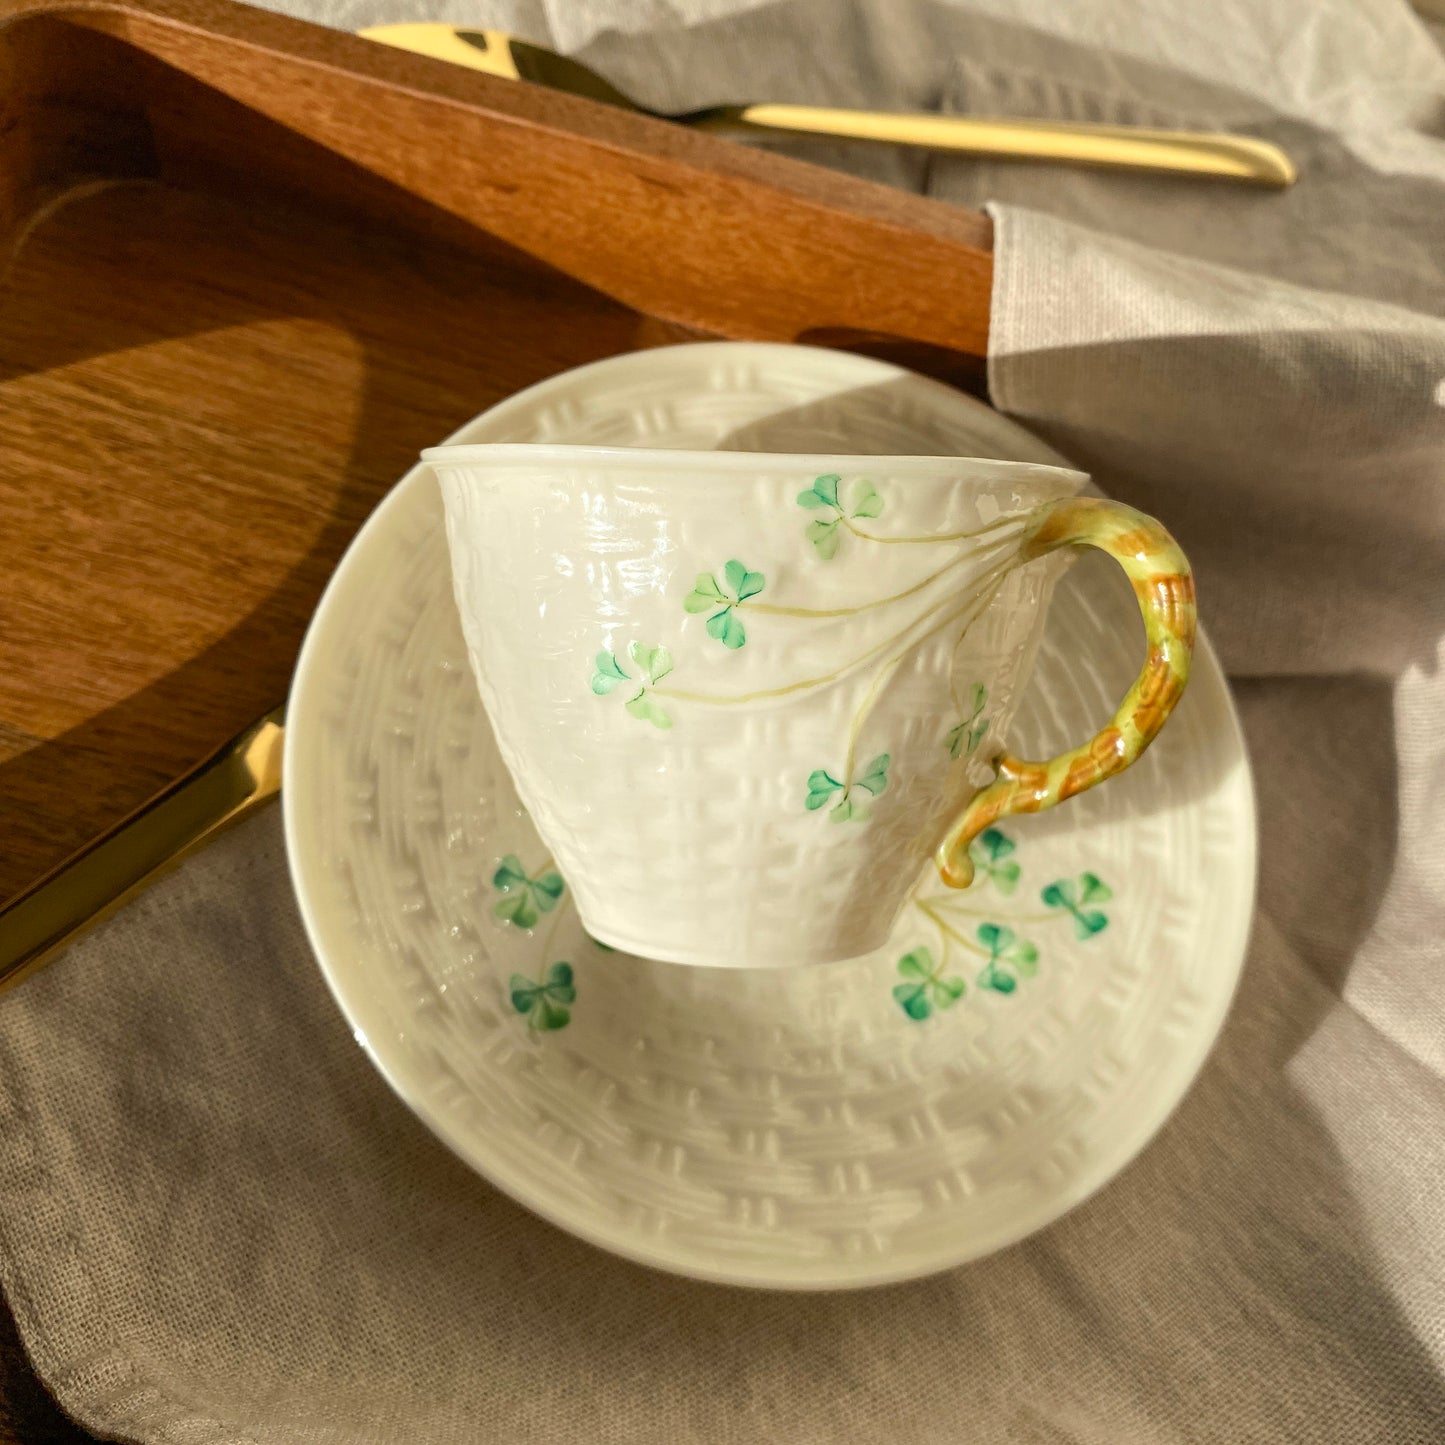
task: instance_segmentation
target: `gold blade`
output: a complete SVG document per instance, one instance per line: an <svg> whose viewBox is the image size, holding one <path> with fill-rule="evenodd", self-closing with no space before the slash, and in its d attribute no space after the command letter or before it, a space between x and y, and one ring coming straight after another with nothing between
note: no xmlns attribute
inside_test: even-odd
<svg viewBox="0 0 1445 1445"><path fill-rule="evenodd" d="M1002 118L891 113L780 104L748 104L659 117L735 139L805 135L833 137L995 157L1217 178L1282 189L1294 184L1297 170L1286 152L1268 141L1222 133L1165 131L1146 128ZM652 115L584 64L500 31L477 31L434 22L380 26L359 31L363 37L508 79L525 81Z"/></svg>
<svg viewBox="0 0 1445 1445"><path fill-rule="evenodd" d="M175 863L280 792L285 706L273 710L127 820L0 909L0 990L20 980L45 962L75 936L105 917Z"/></svg>
<svg viewBox="0 0 1445 1445"><path fill-rule="evenodd" d="M500 78L527 82L628 110L649 113L588 66L504 31L467 29L442 23L430 22L373 27L357 32L364 38L474 69Z"/></svg>
<svg viewBox="0 0 1445 1445"><path fill-rule="evenodd" d="M508 34L497 31L466 31L471 40L465 40L453 25L431 22L388 25L366 28L357 32L361 37L397 48L443 60L506 79L520 80L511 52Z"/></svg>

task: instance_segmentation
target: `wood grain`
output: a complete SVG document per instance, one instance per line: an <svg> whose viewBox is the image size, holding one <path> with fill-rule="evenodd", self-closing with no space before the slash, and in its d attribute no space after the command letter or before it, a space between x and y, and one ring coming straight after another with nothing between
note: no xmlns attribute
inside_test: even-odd
<svg viewBox="0 0 1445 1445"><path fill-rule="evenodd" d="M0 694L0 899L24 887L283 697L305 625L335 562L374 504L426 446L483 408L531 382L598 357L701 335L812 341L892 356L979 389L987 334L990 230L984 218L593 104L472 73L221 0L86 5L0 0ZM49 1404L0 1319L0 1441L83 1440Z"/></svg>
<svg viewBox="0 0 1445 1445"><path fill-rule="evenodd" d="M0 586L0 897L24 886L282 697L305 622L338 555L374 503L424 446L517 387L590 359L686 335L801 338L903 357L938 373L975 378L987 328L987 225L981 218L563 96L493 79L239 6L200 0L55 11L27 0L0 1L0 301L0 518L11 553Z"/></svg>
<svg viewBox="0 0 1445 1445"><path fill-rule="evenodd" d="M641 311L722 335L791 340L820 325L895 336L981 357L986 352L991 230L987 218L580 99L472 72L274 15L209 0L156 0L148 7L100 4L71 12L71 22L122 37L133 48L198 77L209 87L361 164L372 173ZM23 13L43 0L4 0L0 7Z"/></svg>
<svg viewBox="0 0 1445 1445"><path fill-rule="evenodd" d="M520 286L476 257L414 248L273 206L261 211L231 198L130 181L75 196L33 231L0 302L0 530L25 542L0 578L0 690L6 734L0 737L0 799L7 845L0 863L0 890L11 889L152 793L183 766L284 696L301 630L342 548L377 500L427 445L491 402L554 371L636 345L638 318L562 278Z"/></svg>

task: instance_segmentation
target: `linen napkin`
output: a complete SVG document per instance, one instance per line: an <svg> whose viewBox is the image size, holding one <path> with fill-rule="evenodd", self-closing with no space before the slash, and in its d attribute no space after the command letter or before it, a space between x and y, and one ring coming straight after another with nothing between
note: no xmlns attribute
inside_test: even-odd
<svg viewBox="0 0 1445 1445"><path fill-rule="evenodd" d="M146 1442L659 1442L920 1442L1434 1442L1445 1438L1445 688L1445 61L1419 18L1399 0L1226 0L1205 12L1180 0L1085 0L1046 9L1015 0L568 1L294 0L281 8L345 27L422 18L501 25L576 52L647 102L678 107L746 97L1244 130L1278 140L1300 161L1302 182L1285 195L1171 180L819 146L801 154L994 211L998 261L989 377L993 399L1092 470L1111 493L1165 516L1196 563L1205 621L1235 682L1256 769L1262 832L1260 912L1239 999L1200 1082L1154 1144L1111 1186L1046 1232L1002 1254L934 1279L855 1296L769 1295L698 1285L617 1261L539 1222L469 1173L392 1097L350 1037L309 956L288 887L277 815L259 818L213 846L0 1005L0 1278L34 1364L66 1410L98 1434Z"/></svg>

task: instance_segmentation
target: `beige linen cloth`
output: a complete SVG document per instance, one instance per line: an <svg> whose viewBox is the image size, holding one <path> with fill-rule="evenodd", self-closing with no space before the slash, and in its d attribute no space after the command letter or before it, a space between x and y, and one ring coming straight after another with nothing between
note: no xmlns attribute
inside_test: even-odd
<svg viewBox="0 0 1445 1445"><path fill-rule="evenodd" d="M1081 0L1041 7L1020 1L584 0L487 5L483 0L293 0L294 11L344 27L423 16L508 25L582 54L650 102L671 107L750 97L1243 129L1288 146L1304 176L1288 195L1165 180L819 147L818 158L968 204L995 203L999 260L990 376L994 400L1092 469L1112 492L1168 518L1196 563L1207 624L1235 681L1257 772L1262 830L1260 911L1238 1002L1200 1082L1154 1145L1101 1195L1024 1245L933 1280L865 1294L803 1298L702 1286L619 1262L537 1221L465 1170L387 1093L330 1002L297 924L275 813L224 840L0 1005L0 1274L36 1366L67 1409L100 1434L156 1442L625 1442L646 1445L1027 1442L1445 1442L1445 143L1445 63L1425 21L1397 0Z"/></svg>

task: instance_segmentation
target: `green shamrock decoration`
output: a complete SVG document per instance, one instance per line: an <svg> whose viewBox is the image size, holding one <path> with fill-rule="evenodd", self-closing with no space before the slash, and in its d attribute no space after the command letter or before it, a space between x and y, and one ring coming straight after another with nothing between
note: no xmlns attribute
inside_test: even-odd
<svg viewBox="0 0 1445 1445"><path fill-rule="evenodd" d="M979 986L1005 994L1011 994L1017 986L1017 978L1007 970L1011 968L1024 977L1033 977L1037 970L1038 951L1034 945L1026 941L1018 940L1013 930L995 923L984 923L977 930L977 938L988 952L989 960L977 980Z"/></svg>
<svg viewBox="0 0 1445 1445"><path fill-rule="evenodd" d="M541 913L551 912L564 892L564 880L556 871L541 872L535 877L529 876L516 854L508 854L501 861L493 877L493 885L505 895L494 907L494 915L520 928L529 929L535 926Z"/></svg>
<svg viewBox="0 0 1445 1445"><path fill-rule="evenodd" d="M953 965L958 949L973 949L975 944L959 935L936 910L942 899L925 897L913 899L926 918L939 928L942 963L935 970L928 949L919 948L899 962L899 972L916 983L893 987L894 999L914 1018L928 1017L929 1009L948 1005L922 986ZM975 980L978 988L1006 996L1018 991L1020 980L1036 976L1040 961L1040 950L1001 922L991 921L978 925L975 936L987 962ZM1044 888L1040 896L1053 914L1021 915L1014 921L1066 925L1071 918L1080 941L1095 936L1108 926L1106 914L1091 905L1108 902L1114 894L1094 873L1082 873L1075 879L1060 879ZM1020 846L999 828L990 827L972 841L969 851L978 878L988 878L1000 895L1015 895L1024 870L1014 856ZM821 800L809 806L820 806L830 795L831 777L814 774ZM965 906L961 910L965 915L976 911Z"/></svg>
<svg viewBox="0 0 1445 1445"><path fill-rule="evenodd" d="M862 775L847 782L841 781L823 769L816 770L808 776L805 804L806 810L815 811L828 804L835 794L842 794L829 814L834 822L864 821L870 813L865 803L854 798L853 791L859 788L874 797L884 792L888 784L887 772L891 762L891 754L877 755L866 767Z"/></svg>
<svg viewBox="0 0 1445 1445"><path fill-rule="evenodd" d="M929 1018L936 1009L942 1011L952 1007L965 992L966 985L961 978L943 976L941 966L935 964L930 950L926 947L919 947L901 957L897 965L897 973L908 982L895 985L892 990L893 997L908 1016L918 1022Z"/></svg>
<svg viewBox="0 0 1445 1445"><path fill-rule="evenodd" d="M513 974L509 981L509 998L515 1011L527 1017L529 1030L535 1032L554 1031L565 1027L570 1020L570 1005L576 1001L573 967L567 962L554 962L549 967L544 981L539 983L519 974Z"/></svg>
<svg viewBox="0 0 1445 1445"><path fill-rule="evenodd" d="M806 535L821 558L829 561L837 555L840 538L840 528L845 521L879 517L885 504L870 481L862 480L855 487L851 503L846 505L838 500L841 477L836 473L816 477L811 488L800 493L796 499L799 505L810 510L832 510L833 516L816 520L807 526Z"/></svg>
<svg viewBox="0 0 1445 1445"><path fill-rule="evenodd" d="M1073 917L1076 936L1083 941L1107 928L1108 918L1101 910L1087 908L1089 904L1107 902L1113 898L1112 890L1091 872L1085 872L1075 881L1065 879L1056 881L1043 889L1040 896L1046 907L1063 909Z"/></svg>
<svg viewBox="0 0 1445 1445"><path fill-rule="evenodd" d="M725 647L734 650L741 648L746 642L746 629L735 609L763 590L766 582L762 573L749 571L741 562L734 559L727 563L724 570L726 582L732 593L723 590L711 573L698 573L694 587L684 601L685 612L695 614L718 608L707 620L706 629L708 635L722 642Z"/></svg>
<svg viewBox="0 0 1445 1445"><path fill-rule="evenodd" d="M622 682L629 680L629 675L621 666L615 654L609 650L596 654L594 675L591 680L591 690L598 695L606 695Z"/></svg>
<svg viewBox="0 0 1445 1445"><path fill-rule="evenodd" d="M836 791L843 789L844 785L825 770L821 769L812 772L809 776L807 785L808 789L805 806L810 811L815 811L825 805Z"/></svg>
<svg viewBox="0 0 1445 1445"><path fill-rule="evenodd" d="M613 651L602 651L596 655L593 675L590 682L591 690L599 696L606 695L625 682L641 682L639 689L625 704L627 713L660 729L670 729L673 721L667 711L647 695L648 686L654 686L673 669L673 659L668 649L662 646L649 647L633 640L627 653L642 675L636 679L624 669Z"/></svg>
<svg viewBox="0 0 1445 1445"><path fill-rule="evenodd" d="M988 695L985 685L979 682L972 687L970 699L971 714L950 730L944 741L952 759L956 760L965 755L973 755L987 732L988 720L982 716Z"/></svg>
<svg viewBox="0 0 1445 1445"><path fill-rule="evenodd" d="M1010 858L1017 846L1007 835L995 828L990 828L973 841L969 850L977 878L990 880L999 893L1006 896L1014 892L1022 872L1020 864Z"/></svg>

